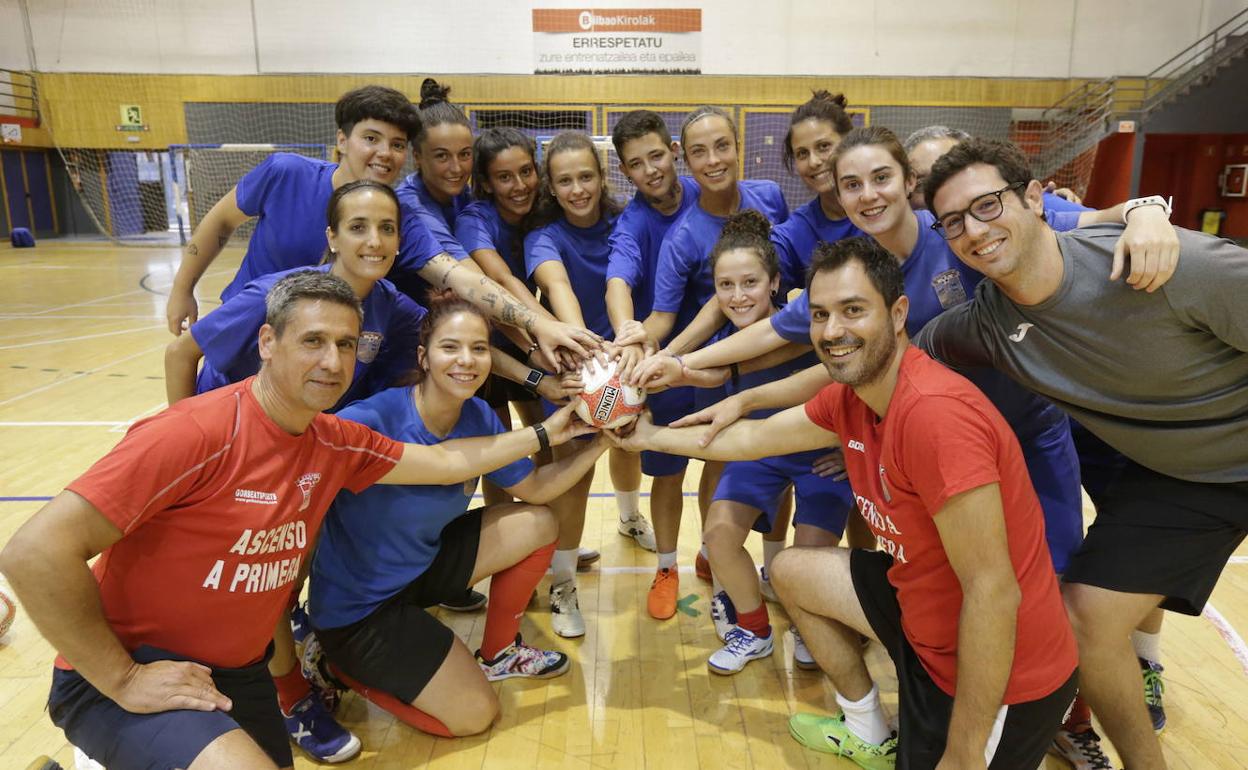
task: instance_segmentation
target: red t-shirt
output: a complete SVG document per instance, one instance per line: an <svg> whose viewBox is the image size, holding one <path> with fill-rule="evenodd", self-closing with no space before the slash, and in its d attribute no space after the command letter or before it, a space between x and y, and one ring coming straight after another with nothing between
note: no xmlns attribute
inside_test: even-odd
<svg viewBox="0 0 1248 770"><path fill-rule="evenodd" d="M209 666L235 668L255 663L263 654L327 509L341 488L360 492L390 471L403 453L403 445L357 424L321 413L301 435L290 435L268 417L251 392L252 378L180 402L164 412L135 424L114 449L66 488L85 498L124 533L121 539L103 552L93 566L107 622L128 651L144 644L179 653ZM69 668L60 657L56 665Z"/></svg>
<svg viewBox="0 0 1248 770"><path fill-rule="evenodd" d="M999 413L973 384L937 363L913 346L904 353L895 390L883 421L847 385L829 385L805 406L807 415L816 424L838 434L859 510L879 539L881 549L895 557L887 577L897 591L904 633L935 683L950 696L955 695L961 586L948 560L933 518L952 496L994 482L1000 486L1010 556L1021 591L1013 664L1003 703L1023 703L1047 695L1063 683L1077 666L1077 651L1045 541L1043 512L1031 483L1017 438Z"/></svg>

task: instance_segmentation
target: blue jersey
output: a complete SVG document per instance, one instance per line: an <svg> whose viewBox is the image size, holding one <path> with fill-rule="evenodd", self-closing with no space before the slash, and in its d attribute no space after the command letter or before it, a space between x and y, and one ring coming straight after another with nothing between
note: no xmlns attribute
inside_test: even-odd
<svg viewBox="0 0 1248 770"><path fill-rule="evenodd" d="M325 231L327 226L326 211L333 189L332 177L339 165L322 160L289 153L273 153L238 181L235 191L238 208L246 215L258 218L244 258L235 277L221 294L223 302L240 292L250 281L270 273L318 264L327 249Z"/></svg>
<svg viewBox="0 0 1248 770"><path fill-rule="evenodd" d="M709 264L709 256L728 218L711 215L699 206L692 206L672 225L661 247L658 268L656 272L653 309L660 312L675 313L692 310L694 314L714 297L714 286ZM740 209L754 209L762 213L775 225L788 219L788 208L779 186L770 180L743 180L738 183L740 195Z"/></svg>
<svg viewBox="0 0 1248 770"><path fill-rule="evenodd" d="M196 381L196 393L203 393L233 382L237 382L257 373L261 363L258 350L258 333L266 318L265 298L272 286L285 276L298 270L330 271L331 264L312 268L297 268L263 276L251 282L233 297L192 325L190 332L203 352L204 360ZM415 366L420 324L426 313L423 307L399 293L389 281L383 279L377 282L363 302L364 314L352 384L331 412L386 387Z"/></svg>
<svg viewBox="0 0 1248 770"><path fill-rule="evenodd" d="M467 190L454 197L449 204L443 205L432 196L419 174L413 173L396 187L396 193L420 219L444 252L459 260L466 258L468 254L453 233L458 214L470 204L471 198ZM405 217L409 210L404 210Z"/></svg>
<svg viewBox="0 0 1248 770"><path fill-rule="evenodd" d="M1062 197L1050 192L1043 193L1043 204L1046 211L1061 212L1081 212L1094 210L1085 206L1071 202Z"/></svg>
<svg viewBox="0 0 1248 770"><path fill-rule="evenodd" d="M477 250L494 250L500 255L513 275L525 281L527 277L523 253L523 240L518 227L510 224L503 219L494 203L488 200L478 200L469 204L456 218L454 229L455 235L465 251L470 255Z"/></svg>
<svg viewBox="0 0 1248 770"><path fill-rule="evenodd" d="M573 291L578 301L586 327L605 338L614 337L614 331L608 315L605 296L607 268L610 250L609 239L613 222L606 216L601 216L597 223L587 228L580 228L572 225L562 218L529 233L524 240L526 275L531 278L539 265L548 261L558 261L564 265Z"/></svg>
<svg viewBox="0 0 1248 770"><path fill-rule="evenodd" d="M324 521L312 564L310 587L310 609L316 626L334 629L363 619L425 572L440 549L440 535L445 525L466 512L477 483L475 478L463 483L444 485L374 485L355 495L346 489L338 494ZM473 397L463 404L458 422L444 438L433 434L426 426L414 403L410 387L387 389L342 410L340 417L358 422L393 439L407 443L434 445L446 440L499 434L507 431L492 410L483 400ZM485 475L501 488L515 485L532 473L533 463L526 457Z"/></svg>
<svg viewBox="0 0 1248 770"><path fill-rule="evenodd" d="M449 217L453 218L466 202L466 196L460 196L446 209L432 199L418 175L412 174L395 189L400 204L401 226L398 256L389 278L402 292L416 299L423 299L430 285L416 274L433 258L441 253L447 253L457 260L467 258L467 254L450 233Z"/></svg>
<svg viewBox="0 0 1248 770"><path fill-rule="evenodd" d="M689 209L696 206L701 190L692 177L679 177L678 182L682 187L682 198L678 209L672 215L664 215L647 202L640 192L636 193L618 219L609 240L611 248L607 278L621 278L631 287L636 320L643 320L652 312L660 249L665 237L674 223ZM682 327L692 320L692 316L678 320L677 327Z"/></svg>
<svg viewBox="0 0 1248 770"><path fill-rule="evenodd" d="M817 197L806 204L793 211L789 219L771 229L771 240L776 249L781 268L781 295L785 294L793 288L803 288L814 248L820 242L834 243L842 239L864 235L847 217L835 220L830 219L823 210L820 201Z"/></svg>

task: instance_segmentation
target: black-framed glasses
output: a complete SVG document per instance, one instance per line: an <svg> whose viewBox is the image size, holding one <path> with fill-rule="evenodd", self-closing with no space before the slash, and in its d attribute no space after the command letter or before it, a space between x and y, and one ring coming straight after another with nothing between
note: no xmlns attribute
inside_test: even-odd
<svg viewBox="0 0 1248 770"><path fill-rule="evenodd" d="M1026 186L1025 182L1016 182L996 191L990 192L975 198L968 208L944 215L930 226L946 240L952 240L962 235L965 230L965 218L968 214L978 221L986 223L997 219L1002 215L1004 208L1002 197L1007 192L1017 190Z"/></svg>

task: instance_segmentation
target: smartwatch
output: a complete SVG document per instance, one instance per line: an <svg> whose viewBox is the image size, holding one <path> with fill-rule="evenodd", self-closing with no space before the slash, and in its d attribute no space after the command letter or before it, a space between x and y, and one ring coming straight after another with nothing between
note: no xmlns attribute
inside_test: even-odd
<svg viewBox="0 0 1248 770"><path fill-rule="evenodd" d="M1123 204L1123 210L1122 217L1124 224L1128 222L1129 213L1135 209L1144 206L1156 205L1162 207L1168 219L1172 212L1172 196L1169 198L1164 198L1158 195L1153 195L1140 198L1130 199Z"/></svg>
<svg viewBox="0 0 1248 770"><path fill-rule="evenodd" d="M538 385L546 375L544 371L537 369L531 369L523 382L523 387L530 392L536 394Z"/></svg>

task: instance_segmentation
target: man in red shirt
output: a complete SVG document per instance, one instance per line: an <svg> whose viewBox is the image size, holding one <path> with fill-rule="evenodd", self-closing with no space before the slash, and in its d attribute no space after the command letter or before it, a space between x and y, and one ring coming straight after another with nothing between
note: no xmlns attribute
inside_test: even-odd
<svg viewBox="0 0 1248 770"><path fill-rule="evenodd" d="M975 387L910 345L904 327L908 306L898 261L869 239L852 239L816 248L809 283L812 343L834 381L809 402L760 421L736 421L701 448L701 428L658 428L644 420L623 446L722 460L744 460L841 444L859 510L881 543L881 551L790 548L775 558L771 581L814 657L836 686L843 715L833 718L798 713L790 721L791 734L807 747L847 756L866 768L975 768L1032 768L1039 764L1075 694L1077 652L1044 539L1043 515L1015 436L998 412ZM859 647L860 633L883 642L896 666L900 693L899 736L893 738Z"/></svg>
<svg viewBox="0 0 1248 770"><path fill-rule="evenodd" d="M0 554L0 566L41 633L59 651L48 710L70 741L106 767L269 768L293 766L292 754L266 662L267 650L325 513L340 488L359 491L373 483L446 484L462 482L587 430L570 419L570 406L534 429L429 446L401 444L354 423L321 412L338 401L351 382L362 311L351 289L340 277L303 271L284 278L271 290L258 343L263 366L257 376L182 402L132 427L120 444L23 525Z"/></svg>

